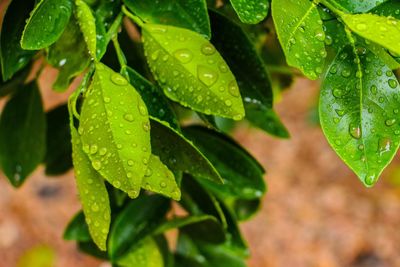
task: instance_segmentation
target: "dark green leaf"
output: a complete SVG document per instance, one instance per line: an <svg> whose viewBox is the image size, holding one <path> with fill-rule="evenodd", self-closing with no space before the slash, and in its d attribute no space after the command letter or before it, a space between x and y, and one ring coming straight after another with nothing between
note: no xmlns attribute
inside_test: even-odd
<svg viewBox="0 0 400 267"><path fill-rule="evenodd" d="M185 227L189 225L193 226L195 224L201 224L206 222L210 225L215 223L219 224L219 223L215 217L208 215L194 215L196 216L176 217L167 221L159 226L155 231L155 234L161 234L169 230L177 228L181 228Z"/></svg>
<svg viewBox="0 0 400 267"><path fill-rule="evenodd" d="M81 211L75 215L69 223L66 229L65 230L63 238L66 240L71 240L84 242L92 240L91 239L91 238L88 227L85 221L85 217L83 212Z"/></svg>
<svg viewBox="0 0 400 267"><path fill-rule="evenodd" d="M400 2L397 0L391 0L387 1L387 0L381 4L370 10L370 12L378 15L387 17L391 16L399 20L400 20Z"/></svg>
<svg viewBox="0 0 400 267"><path fill-rule="evenodd" d="M232 5L239 17L242 22L252 24L256 24L260 22L267 16L269 7L269 0L230 0L230 1Z"/></svg>
<svg viewBox="0 0 400 267"><path fill-rule="evenodd" d="M389 0L362 0L357 1L351 0L336 0L336 3L343 9L352 13L359 13L366 12L382 3L383 3Z"/></svg>
<svg viewBox="0 0 400 267"><path fill-rule="evenodd" d="M94 257L106 260L108 260L108 256L106 252L104 251L99 250L99 249L93 241L89 241L87 242L78 242L78 247L79 249L87 254L94 256Z"/></svg>
<svg viewBox="0 0 400 267"><path fill-rule="evenodd" d="M151 1L124 0L125 5L138 16L146 22L158 24L165 24L184 28L195 31L209 39L211 35L210 25L207 11L206 0L176 0L172 1L166 0L162 0L155 3Z"/></svg>
<svg viewBox="0 0 400 267"><path fill-rule="evenodd" d="M14 74L28 64L35 52L23 50L20 45L20 41L25 24L25 22L34 6L34 0L13 0L8 7L5 14L2 24L0 42L2 75L3 81L10 79Z"/></svg>
<svg viewBox="0 0 400 267"><path fill-rule="evenodd" d="M357 175L366 186L372 186L377 180L384 168L391 161L399 146L400 132L398 109L400 104L398 99L399 87L398 82L392 71L375 55L360 46L356 52L347 47L339 54L331 65L323 83L321 91L319 108L322 128L329 142L336 152Z"/></svg>
<svg viewBox="0 0 400 267"><path fill-rule="evenodd" d="M198 180L204 185L215 193L225 195L239 197L247 199L259 198L265 193L266 187L263 178L264 171L257 161L242 148L231 140L228 140L228 137L222 134L203 127L193 126L184 129L184 132L206 156L213 164L221 175L224 181L224 184L211 183L205 180Z"/></svg>
<svg viewBox="0 0 400 267"><path fill-rule="evenodd" d="M218 246L210 244L202 243L199 246L200 253L206 258L209 267L215 266L222 267L247 267L247 266L243 258L238 256L233 253L227 248L224 246Z"/></svg>
<svg viewBox="0 0 400 267"><path fill-rule="evenodd" d="M249 219L260 209L261 203L260 199L244 200L246 199L235 199L230 205L232 210L233 210L236 217L238 221L244 221Z"/></svg>
<svg viewBox="0 0 400 267"><path fill-rule="evenodd" d="M0 97L3 97L16 91L21 87L23 87L23 83L24 83L30 71L30 66L26 66L26 67L15 74L12 79L4 82L3 81L1 73L0 74Z"/></svg>
<svg viewBox="0 0 400 267"><path fill-rule="evenodd" d="M41 0L35 7L30 16L24 29L21 40L21 48L28 50L39 50L48 47L59 39L69 21L72 11L72 0Z"/></svg>
<svg viewBox="0 0 400 267"><path fill-rule="evenodd" d="M19 89L7 103L1 115L0 124L0 146L1 164L3 171L10 181L16 187L22 185L26 178L42 161L45 155L46 143L46 121L41 99L40 93L35 83L31 83Z"/></svg>

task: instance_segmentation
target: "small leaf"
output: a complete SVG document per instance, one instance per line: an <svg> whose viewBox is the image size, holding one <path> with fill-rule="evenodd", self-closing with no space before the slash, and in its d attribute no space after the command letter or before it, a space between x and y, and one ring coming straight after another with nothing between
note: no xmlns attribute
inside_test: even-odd
<svg viewBox="0 0 400 267"><path fill-rule="evenodd" d="M105 251L107 238L111 221L111 212L108 194L102 177L96 171L93 167L88 157L82 149L82 144L78 132L73 126L72 117L71 118L71 130L73 153L73 159L76 181L80 198L88 227L89 227L89 231L95 243L101 250Z"/></svg>
<svg viewBox="0 0 400 267"><path fill-rule="evenodd" d="M211 34L209 18L208 19L207 6L205 0L185 0L165 1L167 0L160 1L155 4L150 1L144 1L140 2L135 0L124 0L124 4L132 11L143 20L148 23L172 25L173 26L184 28L195 31L204 36L205 38L210 39Z"/></svg>
<svg viewBox="0 0 400 267"><path fill-rule="evenodd" d="M353 15L347 14L343 14L341 17L346 24L352 31L356 33L362 37L372 41L380 45L397 54L400 54L400 45L399 47L400 39L400 21L391 17L384 17L373 14L359 14Z"/></svg>
<svg viewBox="0 0 400 267"><path fill-rule="evenodd" d="M66 27L65 30L57 42L50 47L48 51L47 58L48 62L53 66L59 69L59 74L53 88L58 91L63 91L68 88L71 80L73 78L80 74L90 63L90 57L88 53L85 41L75 18L72 16L69 23Z"/></svg>
<svg viewBox="0 0 400 267"><path fill-rule="evenodd" d="M148 167L145 175L142 182L142 187L143 189L162 194L175 200L178 201L180 200L181 194L180 190L175 180L174 174L163 164L158 156L151 155L149 161Z"/></svg>
<svg viewBox="0 0 400 267"><path fill-rule="evenodd" d="M46 139L46 154L44 160L46 167L46 175L58 175L64 173L69 170L72 166L72 148L71 143L65 141L71 139L68 109L66 105L62 105L53 109L46 113L47 128Z"/></svg>
<svg viewBox="0 0 400 267"><path fill-rule="evenodd" d="M2 75L3 81L7 81L17 72L27 65L34 55L35 51L27 51L22 49L20 45L20 41L25 24L25 20L29 17L29 13L33 8L33 1L21 0L13 0L6 10L1 29L0 43L1 59Z"/></svg>
<svg viewBox="0 0 400 267"><path fill-rule="evenodd" d="M243 23L254 24L256 24L260 22L264 19L265 19L268 13L269 5L269 1L267 0L230 0L231 3L236 12Z"/></svg>
<svg viewBox="0 0 400 267"><path fill-rule="evenodd" d="M138 242L154 231L169 209L169 200L157 195L144 195L132 201L129 204L116 218L112 228L108 244L108 253L113 261L120 259L135 247Z"/></svg>
<svg viewBox="0 0 400 267"><path fill-rule="evenodd" d="M222 134L203 127L194 126L183 129L185 136L188 136L212 163L221 175L224 181L224 185L213 183L202 179L198 181L214 192L224 195L239 197L247 199L259 198L265 193L266 187L263 178L264 171L260 164L241 147L232 140L228 140L228 138Z"/></svg>
<svg viewBox="0 0 400 267"><path fill-rule="evenodd" d="M42 161L45 155L46 143L46 122L41 99L40 93L35 83L31 83L24 86L17 91L7 103L1 115L0 124L0 158L3 171L13 186L18 187L24 182L26 178Z"/></svg>
<svg viewBox="0 0 400 267"><path fill-rule="evenodd" d="M321 126L329 142L335 151L343 160L358 176L363 183L369 187L375 183L383 170L390 162L398 149L400 138L400 132L398 108L400 104L398 99L399 87L398 82L392 71L375 55L364 48L357 48L362 52L358 55L348 47L339 53L330 67L322 86L319 105L320 109Z"/></svg>
<svg viewBox="0 0 400 267"><path fill-rule="evenodd" d="M209 114L240 120L244 117L244 112L242 100L235 78L229 69L224 60L212 45L200 35L191 31L171 26L167 26L152 24L145 24L143 27L143 36L144 48L148 63L152 72L167 96L171 99L178 102L184 106L189 107L194 110Z"/></svg>
<svg viewBox="0 0 400 267"><path fill-rule="evenodd" d="M41 0L35 7L30 16L29 20L28 20L24 29L21 41L21 48L28 50L39 50L48 47L59 39L69 21L69 19L72 13L72 0Z"/></svg>
<svg viewBox="0 0 400 267"><path fill-rule="evenodd" d="M153 238L148 237L138 243L136 247L130 252L129 252L123 257L117 261L118 265L122 267L164 267L163 257L157 244Z"/></svg>
<svg viewBox="0 0 400 267"><path fill-rule="evenodd" d="M323 70L326 53L324 41L325 41L325 34L322 25L320 16L316 4L307 0L272 0L272 14L278 37L285 54L287 61L289 65L298 68L310 79L317 79Z"/></svg>
<svg viewBox="0 0 400 267"><path fill-rule="evenodd" d="M75 215L69 223L66 229L65 230L63 237L66 240L70 240L86 242L91 240L91 237L89 231L88 226L85 220L85 216L82 210Z"/></svg>
<svg viewBox="0 0 400 267"><path fill-rule="evenodd" d="M82 32L90 54L94 58L98 58L96 57L97 49L97 44L96 25L96 21L94 16L89 6L85 2L84 0L75 0L76 10L75 14Z"/></svg>
<svg viewBox="0 0 400 267"><path fill-rule="evenodd" d="M137 89L147 106L150 116L155 117L159 119L168 123L175 129L179 129L179 123L177 119L176 115L168 101L164 95L161 90L152 84L132 68L126 67L125 69L128 74L131 85Z"/></svg>
<svg viewBox="0 0 400 267"><path fill-rule="evenodd" d="M216 183L221 183L221 177L213 166L205 156L189 141L181 134L166 124L153 119L151 122L151 140L153 152L155 155L159 156L163 163L167 165L171 171L180 171L191 174L194 176L210 180Z"/></svg>

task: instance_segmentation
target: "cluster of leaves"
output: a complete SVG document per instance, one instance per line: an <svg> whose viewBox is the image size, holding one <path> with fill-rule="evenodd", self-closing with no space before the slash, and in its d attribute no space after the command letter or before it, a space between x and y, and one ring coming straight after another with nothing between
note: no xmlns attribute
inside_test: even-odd
<svg viewBox="0 0 400 267"><path fill-rule="evenodd" d="M155 1L113 0L12 0L5 13L0 35L2 79L0 96L10 95L0 119L0 160L3 171L14 186L18 187L40 163L44 163L48 175L62 174L73 166L83 210L74 217L65 233L65 239L77 241L81 250L98 257L107 259L117 266L243 266L249 250L238 229L238 221L250 218L257 210L266 188L263 178L264 170L254 158L226 134L226 126L243 119L276 137L287 138L289 134L273 110L274 97L290 84L292 77L290 66L298 68L309 79L323 78L320 100L321 125L328 140L337 153L355 172L366 186L372 186L398 149L400 138L398 83L394 70L400 67L400 6L397 1L293 0L256 1L252 0L209 1L201 0L161 0ZM37 83L40 71L47 63L60 71L52 89L64 92L76 77L83 79L67 103L45 113ZM176 246L169 246L164 233L175 228L179 230ZM196 125L186 123L188 115L196 114L200 122Z"/></svg>

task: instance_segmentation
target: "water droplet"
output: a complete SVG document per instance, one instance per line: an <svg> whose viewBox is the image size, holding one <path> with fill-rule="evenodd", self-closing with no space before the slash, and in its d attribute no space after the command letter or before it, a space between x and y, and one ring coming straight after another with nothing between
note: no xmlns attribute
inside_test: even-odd
<svg viewBox="0 0 400 267"><path fill-rule="evenodd" d="M111 101L110 97L104 97L103 99L105 103L109 103Z"/></svg>
<svg viewBox="0 0 400 267"><path fill-rule="evenodd" d="M385 122L386 126L391 126L395 124L396 123L396 119L394 118L390 119L387 119Z"/></svg>
<svg viewBox="0 0 400 267"><path fill-rule="evenodd" d="M237 114L233 116L233 119L237 121L243 119L243 115L241 114Z"/></svg>
<svg viewBox="0 0 400 267"><path fill-rule="evenodd" d="M373 185L376 179L376 175L374 174L370 174L366 176L365 179L365 183L370 186Z"/></svg>
<svg viewBox="0 0 400 267"><path fill-rule="evenodd" d="M205 55L211 55L215 53L216 51L216 49L211 44L207 43L206 43L204 44L203 44L201 48L201 52Z"/></svg>
<svg viewBox="0 0 400 267"><path fill-rule="evenodd" d="M150 130L150 126L149 122L143 122L143 123L142 127L143 125L143 130L147 132Z"/></svg>
<svg viewBox="0 0 400 267"><path fill-rule="evenodd" d="M228 85L228 91L231 95L235 97L239 97L240 96L239 89L237 85L236 81L232 80L234 81L231 81Z"/></svg>
<svg viewBox="0 0 400 267"><path fill-rule="evenodd" d="M114 72L111 76L111 81L115 84L120 86L127 85L128 83L128 82L124 77L119 74L115 73Z"/></svg>
<svg viewBox="0 0 400 267"><path fill-rule="evenodd" d="M120 188L121 184L121 182L119 181L114 181L114 187L119 188Z"/></svg>
<svg viewBox="0 0 400 267"><path fill-rule="evenodd" d="M233 104L232 103L231 100L225 100L225 105L229 107Z"/></svg>
<svg viewBox="0 0 400 267"><path fill-rule="evenodd" d="M352 137L356 139L359 139L361 136L362 135L360 126L358 125L356 125L352 123L349 126L349 132Z"/></svg>
<svg viewBox="0 0 400 267"><path fill-rule="evenodd" d="M363 23L360 23L356 25L357 30L358 30L362 31L367 29L367 25Z"/></svg>
<svg viewBox="0 0 400 267"><path fill-rule="evenodd" d="M150 177L151 176L153 172L152 172L151 168L147 168L145 175L146 177Z"/></svg>
<svg viewBox="0 0 400 267"><path fill-rule="evenodd" d="M380 154L390 151L391 147L391 142L392 142L390 138L381 138L378 143L378 151Z"/></svg>
<svg viewBox="0 0 400 267"><path fill-rule="evenodd" d="M335 109L335 113L336 112L338 116L343 116L346 112L343 110Z"/></svg>
<svg viewBox="0 0 400 267"><path fill-rule="evenodd" d="M132 114L128 113L124 115L124 119L129 122L133 122L134 120L134 116Z"/></svg>
<svg viewBox="0 0 400 267"><path fill-rule="evenodd" d="M200 65L198 65L197 69L197 73L199 80L205 84L207 86L212 86L218 79L218 73L211 69L207 67Z"/></svg>
<svg viewBox="0 0 400 267"><path fill-rule="evenodd" d="M389 86L394 89L396 88L398 84L397 85L397 81L393 79L389 79L388 82Z"/></svg>
<svg viewBox="0 0 400 267"><path fill-rule="evenodd" d="M192 52L190 50L186 49L181 49L174 52L175 59L176 58L181 62L185 64L185 63L189 63L192 60L193 56Z"/></svg>
<svg viewBox="0 0 400 267"><path fill-rule="evenodd" d="M92 167L96 170L100 170L101 166L102 166L100 161L98 160L94 160L92 163Z"/></svg>
<svg viewBox="0 0 400 267"><path fill-rule="evenodd" d="M99 207L96 203L92 205L91 204L91 209L94 213L95 212L99 211Z"/></svg>
<svg viewBox="0 0 400 267"><path fill-rule="evenodd" d="M92 145L90 148L90 154L96 154L98 150L98 149L97 145Z"/></svg>
<svg viewBox="0 0 400 267"><path fill-rule="evenodd" d="M147 109L144 105L140 104L139 103L138 110L139 108L139 112L142 116L146 116L147 114Z"/></svg>
<svg viewBox="0 0 400 267"><path fill-rule="evenodd" d="M332 93L334 97L338 98L342 96L342 90L337 88L336 88L332 90Z"/></svg>
<svg viewBox="0 0 400 267"><path fill-rule="evenodd" d="M100 155L103 156L107 153L107 148L101 148L99 152Z"/></svg>
<svg viewBox="0 0 400 267"><path fill-rule="evenodd" d="M162 188L166 188L167 186L166 182L162 181L161 183L160 181L160 187Z"/></svg>
<svg viewBox="0 0 400 267"><path fill-rule="evenodd" d="M127 162L128 166L133 166L134 165L134 161L132 160L128 160Z"/></svg>
<svg viewBox="0 0 400 267"><path fill-rule="evenodd" d="M370 89L371 89L371 93L375 95L377 92L377 87L374 85L372 85Z"/></svg>
<svg viewBox="0 0 400 267"><path fill-rule="evenodd" d="M158 50L154 51L151 55L151 60L155 61L159 58L160 50Z"/></svg>
<svg viewBox="0 0 400 267"><path fill-rule="evenodd" d="M227 68L226 64L222 63L218 65L219 69L222 73L226 73L228 70L228 66Z"/></svg>
<svg viewBox="0 0 400 267"><path fill-rule="evenodd" d="M342 77L346 78L349 77L350 77L351 73L352 72L348 69L343 69L341 73Z"/></svg>

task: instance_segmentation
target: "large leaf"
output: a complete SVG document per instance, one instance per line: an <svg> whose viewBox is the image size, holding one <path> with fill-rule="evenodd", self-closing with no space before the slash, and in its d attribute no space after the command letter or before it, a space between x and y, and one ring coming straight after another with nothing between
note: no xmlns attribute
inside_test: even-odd
<svg viewBox="0 0 400 267"><path fill-rule="evenodd" d="M84 151L88 154L94 168L115 187L120 189L128 193L133 198L137 197L139 193L143 178L146 172L151 152L150 139L150 126L149 119L146 107L140 96L127 80L119 74L114 72L103 64L99 63L96 66L96 70L91 84L82 107L79 130L82 140Z"/></svg>
<svg viewBox="0 0 400 267"><path fill-rule="evenodd" d="M35 7L30 16L29 20L28 20L24 29L21 41L21 48L28 50L39 50L48 47L59 39L69 21L72 11L72 0L41 0Z"/></svg>
<svg viewBox="0 0 400 267"><path fill-rule="evenodd" d="M30 61L34 54L34 51L27 51L22 49L20 45L20 41L25 24L25 20L29 17L29 13L33 8L34 4L34 0L15 0L10 3L7 9L4 17L1 29L0 43L1 59L2 77L4 81L10 79L14 74L25 66Z"/></svg>
<svg viewBox="0 0 400 267"><path fill-rule="evenodd" d="M207 158L188 140L181 134L166 124L152 119L151 124L151 140L153 152L156 155L173 171L180 171L191 174L194 176L199 177L213 181L215 183L221 183L221 178L219 174Z"/></svg>
<svg viewBox="0 0 400 267"><path fill-rule="evenodd" d="M152 24L145 24L143 27L143 39L145 52L150 69L167 96L171 99L194 110L209 114L240 120L244 117L244 113L243 104L235 78L221 56L211 44L199 34L188 30L175 27Z"/></svg>
<svg viewBox="0 0 400 267"><path fill-rule="evenodd" d="M254 24L258 23L264 19L267 16L269 7L269 0L230 0L230 1L232 5L239 17L241 21L245 23Z"/></svg>
<svg viewBox="0 0 400 267"><path fill-rule="evenodd" d="M310 79L317 79L319 75L323 70L326 53L324 41L325 41L325 35L316 3L306 0L272 0L272 14L278 37L285 54L288 64L299 69Z"/></svg>
<svg viewBox="0 0 400 267"><path fill-rule="evenodd" d="M127 253L124 257L117 261L118 265L122 267L164 267L163 255L161 253L156 241L153 238L149 237L138 243L136 247L131 252Z"/></svg>
<svg viewBox="0 0 400 267"><path fill-rule="evenodd" d="M210 16L212 21L212 29L214 34L212 40L213 43L227 62L235 76L243 99L246 112L246 119L256 126L274 135L281 137L288 137L288 133L286 129L272 110L273 97L271 84L264 63L260 57L250 38L241 25L237 23L225 16L217 12L210 12Z"/></svg>
<svg viewBox="0 0 400 267"><path fill-rule="evenodd" d="M155 195L148 196L144 195L130 202L128 206L118 215L112 228L108 244L108 252L112 260L115 261L123 256L134 248L140 240L144 238L152 232L164 218L165 215L169 208L169 201L161 196Z"/></svg>
<svg viewBox="0 0 400 267"><path fill-rule="evenodd" d="M31 83L19 89L7 103L1 115L0 124L0 154L1 164L3 171L10 181L16 187L22 185L26 178L42 161L45 155L46 143L46 120L39 91L35 83Z"/></svg>
<svg viewBox="0 0 400 267"><path fill-rule="evenodd" d="M392 17L384 17L373 14L359 14L353 15L345 14L341 16L341 17L348 27L357 34L382 46L397 54L400 54L400 21L395 19Z"/></svg>
<svg viewBox="0 0 400 267"><path fill-rule="evenodd" d="M387 17L391 16L399 20L400 20L400 2L396 0L388 0L390 1L385 1L385 2L375 7L374 9L370 10L370 12L378 15Z"/></svg>
<svg viewBox="0 0 400 267"><path fill-rule="evenodd" d="M179 123L177 119L176 115L168 101L164 95L161 90L152 84L132 68L126 67L125 69L129 77L131 85L135 87L141 95L148 109L150 115L168 123L171 126L176 129L179 129Z"/></svg>
<svg viewBox="0 0 400 267"><path fill-rule="evenodd" d="M203 180L198 180L208 188L220 194L250 199L257 198L263 195L266 191L266 187L263 178L264 171L257 161L242 148L224 135L203 127L192 126L184 129L184 132L206 156L216 168L224 180L224 184L218 184Z"/></svg>
<svg viewBox="0 0 400 267"><path fill-rule="evenodd" d="M71 79L80 74L88 65L90 61L85 41L75 18L72 16L69 23L58 41L49 48L47 56L47 59L50 64L59 69L59 73L56 81L53 86L53 89L60 91L66 90L70 83Z"/></svg>
<svg viewBox="0 0 400 267"><path fill-rule="evenodd" d="M383 170L389 163L397 151L400 137L400 130L398 110L399 106L399 85L393 73L378 57L367 50L360 48L361 54L355 54L351 48L347 47L339 54L331 65L322 86L319 106L320 110L321 126L329 142L336 152L344 161L359 177L366 186L372 186L377 180Z"/></svg>
<svg viewBox="0 0 400 267"><path fill-rule="evenodd" d="M165 24L188 29L195 31L209 39L211 35L210 24L207 11L206 0L173 0L175 1L163 0L159 1L155 4L154 2L148 1L124 0L125 5L139 17L146 22L158 24Z"/></svg>
<svg viewBox="0 0 400 267"><path fill-rule="evenodd" d="M85 216L83 212L84 211L80 211L72 218L64 232L63 238L66 240L70 240L86 242L91 240L91 237L89 231L88 226L85 220Z"/></svg>
<svg viewBox="0 0 400 267"><path fill-rule="evenodd" d="M81 0L75 0L76 7L76 11L75 13L80 27L86 43L89 52L92 58L97 58L97 47L96 20L90 8L85 1Z"/></svg>
<svg viewBox="0 0 400 267"><path fill-rule="evenodd" d="M343 9L352 13L362 13L366 12L375 7L389 0L362 0L358 1L350 0L336 0L336 3Z"/></svg>

